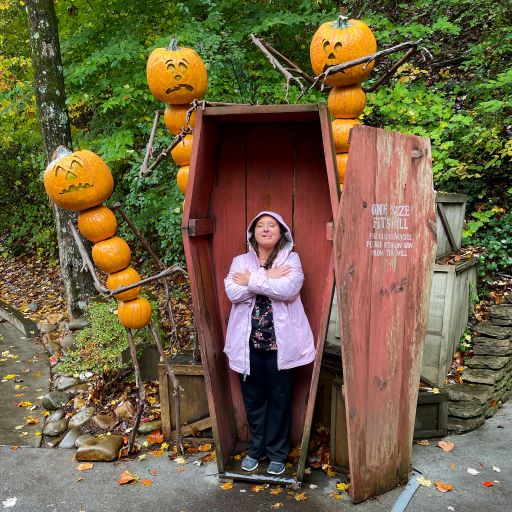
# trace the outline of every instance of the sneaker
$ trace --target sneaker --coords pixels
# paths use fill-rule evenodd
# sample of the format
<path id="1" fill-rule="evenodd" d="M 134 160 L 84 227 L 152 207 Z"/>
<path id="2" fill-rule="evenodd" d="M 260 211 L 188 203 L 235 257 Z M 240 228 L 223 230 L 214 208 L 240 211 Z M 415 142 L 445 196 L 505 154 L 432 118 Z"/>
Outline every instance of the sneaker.
<path id="1" fill-rule="evenodd" d="M 258 466 L 258 460 L 254 459 L 248 455 L 246 456 L 245 456 L 241 464 L 241 469 L 249 472 L 255 470 Z"/>
<path id="2" fill-rule="evenodd" d="M 282 474 L 285 470 L 285 464 L 284 464 L 280 462 L 271 461 L 267 469 L 267 473 L 274 475 L 278 475 Z"/>

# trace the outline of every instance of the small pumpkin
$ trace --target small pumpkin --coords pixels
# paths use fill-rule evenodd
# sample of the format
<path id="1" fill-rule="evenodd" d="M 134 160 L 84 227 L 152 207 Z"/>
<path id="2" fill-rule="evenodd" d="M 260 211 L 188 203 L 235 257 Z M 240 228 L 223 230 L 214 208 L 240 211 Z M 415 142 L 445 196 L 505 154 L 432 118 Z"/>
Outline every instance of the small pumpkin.
<path id="1" fill-rule="evenodd" d="M 119 272 L 129 265 L 131 258 L 131 251 L 127 243 L 121 237 L 112 237 L 95 244 L 92 249 L 92 257 L 95 264 L 99 269 L 107 273 Z"/>
<path id="2" fill-rule="evenodd" d="M 349 139 L 350 131 L 353 126 L 357 124 L 361 124 L 360 120 L 354 119 L 335 119 L 332 123 L 333 136 L 335 147 L 335 153 L 345 153 L 349 151 Z"/>
<path id="3" fill-rule="evenodd" d="M 186 166 L 182 166 L 178 171 L 177 176 L 177 182 L 179 190 L 184 194 L 186 194 L 186 192 L 188 181 L 189 171 L 189 167 L 187 164 Z"/>
<path id="4" fill-rule="evenodd" d="M 121 324 L 125 327 L 131 329 L 139 329 L 149 324 L 151 320 L 152 309 L 148 300 L 143 297 L 135 298 L 137 299 L 119 303 L 118 308 L 118 317 Z"/>
<path id="5" fill-rule="evenodd" d="M 334 118 L 345 119 L 357 119 L 362 113 L 366 104 L 366 94 L 360 86 L 359 84 L 343 87 L 336 87 L 332 88 L 328 96 L 328 108 Z"/>
<path id="6" fill-rule="evenodd" d="M 78 228 L 82 235 L 88 240 L 95 243 L 104 240 L 113 236 L 117 229 L 117 220 L 115 214 L 107 207 L 100 205 L 80 212 L 78 219 Z"/>
<path id="7" fill-rule="evenodd" d="M 190 104 L 175 104 L 177 105 L 167 104 L 164 113 L 164 123 L 167 128 L 172 134 L 177 135 L 183 127 L 187 126 L 186 117 L 187 112 L 191 108 Z M 193 129 L 195 125 L 195 111 L 193 111 L 190 117 L 188 124 Z"/>
<path id="8" fill-rule="evenodd" d="M 106 285 L 109 290 L 115 290 L 123 286 L 127 286 L 140 281 L 141 278 L 138 272 L 133 267 L 129 266 L 121 271 L 110 274 L 107 280 Z M 141 290 L 140 286 L 131 289 L 114 295 L 117 300 L 128 301 L 135 299 L 139 294 Z"/>
<path id="9" fill-rule="evenodd" d="M 310 59 L 315 74 L 319 75 L 330 67 L 360 58 L 376 52 L 377 46 L 375 38 L 369 27 L 361 20 L 349 19 L 341 14 L 335 22 L 330 21 L 321 25 L 313 36 L 310 47 Z M 329 75 L 325 81 L 332 86 L 344 86 L 358 83 L 365 79 L 374 67 L 374 61 L 351 67 L 339 72 Z"/>
<path id="10" fill-rule="evenodd" d="M 146 71 L 148 85 L 155 98 L 168 104 L 182 104 L 189 103 L 195 99 L 200 99 L 204 96 L 207 86 L 207 71 L 204 63 L 198 54 L 191 48 L 181 48 L 177 46 L 177 41 L 173 38 L 168 48 L 158 48 L 152 51 L 148 59 Z"/>
<path id="11" fill-rule="evenodd" d="M 114 186 L 114 181 L 110 170 L 104 161 L 96 154 L 88 150 L 81 150 L 72 153 L 62 146 L 55 158 L 47 167 L 43 175 L 43 182 L 47 193 L 51 200 L 61 208 L 74 211 L 84 210 L 102 203 L 111 196 Z"/>
<path id="12" fill-rule="evenodd" d="M 193 135 L 189 134 L 184 137 L 184 139 L 179 142 L 177 146 L 171 151 L 171 155 L 176 164 L 180 166 L 184 166 L 190 164 L 191 155 L 192 151 Z"/>
<path id="13" fill-rule="evenodd" d="M 338 174 L 338 178 L 340 185 L 343 185 L 346 173 L 348 161 L 348 153 L 338 153 L 340 154 L 336 154 L 336 158 Z"/>

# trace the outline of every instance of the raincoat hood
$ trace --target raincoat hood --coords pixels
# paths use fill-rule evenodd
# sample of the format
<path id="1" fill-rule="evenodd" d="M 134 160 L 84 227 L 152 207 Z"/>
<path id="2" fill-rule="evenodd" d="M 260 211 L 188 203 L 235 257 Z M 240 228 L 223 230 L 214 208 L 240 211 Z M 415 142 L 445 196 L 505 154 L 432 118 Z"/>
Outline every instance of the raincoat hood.
<path id="1" fill-rule="evenodd" d="M 255 252 L 250 240 L 253 234 L 255 221 L 259 218 L 264 215 L 268 215 L 274 218 L 283 227 L 285 231 L 285 235 L 284 235 L 286 242 L 284 246 L 280 251 L 286 255 L 290 253 L 293 248 L 294 244 L 290 228 L 288 226 L 283 219 L 278 213 L 271 211 L 261 211 L 252 219 L 248 226 L 247 233 L 247 242 L 249 251 Z"/>

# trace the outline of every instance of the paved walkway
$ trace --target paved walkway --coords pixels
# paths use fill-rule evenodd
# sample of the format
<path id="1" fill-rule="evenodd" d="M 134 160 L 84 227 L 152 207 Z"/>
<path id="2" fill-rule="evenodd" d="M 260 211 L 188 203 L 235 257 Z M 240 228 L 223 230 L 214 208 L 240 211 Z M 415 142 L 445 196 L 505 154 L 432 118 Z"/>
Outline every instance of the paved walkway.
<path id="1" fill-rule="evenodd" d="M 0 327 L 0 445 L 16 445 L 34 447 L 39 446 L 41 439 L 40 432 L 44 423 L 43 410 L 41 406 L 41 396 L 47 393 L 49 389 L 50 370 L 46 352 L 43 346 L 32 338 L 26 338 L 14 327 L 7 322 L 1 322 Z"/>

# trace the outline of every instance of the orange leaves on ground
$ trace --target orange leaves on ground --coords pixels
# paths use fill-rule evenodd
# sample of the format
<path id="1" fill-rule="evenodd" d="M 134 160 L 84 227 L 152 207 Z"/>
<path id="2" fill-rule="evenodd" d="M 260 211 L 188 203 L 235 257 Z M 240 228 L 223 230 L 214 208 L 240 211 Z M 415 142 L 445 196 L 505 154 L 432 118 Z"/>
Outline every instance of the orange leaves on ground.
<path id="1" fill-rule="evenodd" d="M 326 474 L 327 476 L 332 477 L 336 476 L 336 474 L 335 472 L 329 464 L 324 464 L 322 465 L 322 469 Z"/>
<path id="2" fill-rule="evenodd" d="M 306 492 L 301 492 L 303 493 L 298 493 L 294 495 L 294 499 L 297 501 L 304 501 L 308 499 L 308 497 L 306 494 Z"/>
<path id="3" fill-rule="evenodd" d="M 82 463 L 78 465 L 77 470 L 78 471 L 86 471 L 92 469 L 94 466 L 94 464 L 90 462 L 86 463 Z"/>
<path id="4" fill-rule="evenodd" d="M 434 484 L 437 490 L 444 493 L 444 492 L 448 492 L 454 489 L 452 484 L 445 483 L 441 481 L 435 481 Z"/>
<path id="5" fill-rule="evenodd" d="M 483 485 L 487 487 L 491 487 L 495 484 L 491 481 L 483 481 Z"/>
<path id="6" fill-rule="evenodd" d="M 147 439 L 149 443 L 161 443 L 164 441 L 164 437 L 160 430 L 156 430 L 152 432 L 152 433 L 148 435 Z"/>
<path id="7" fill-rule="evenodd" d="M 231 480 L 230 482 L 226 482 L 220 486 L 223 490 L 229 490 L 233 489 L 233 483 Z"/>
<path id="8" fill-rule="evenodd" d="M 153 483 L 153 481 L 149 479 L 145 479 L 140 482 L 142 486 L 151 486 Z"/>
<path id="9" fill-rule="evenodd" d="M 430 441 L 426 440 L 417 440 L 419 441 L 415 441 L 415 444 L 422 446 L 429 446 L 431 444 Z"/>
<path id="10" fill-rule="evenodd" d="M 280 502 L 276 502 L 275 504 L 271 505 L 271 508 L 274 509 L 284 508 L 284 503 Z"/>
<path id="11" fill-rule="evenodd" d="M 437 446 L 443 450 L 445 452 L 449 452 L 453 450 L 455 446 L 454 443 L 447 441 L 439 441 L 437 444 Z"/>
<path id="12" fill-rule="evenodd" d="M 251 492 L 258 493 L 263 491 L 266 487 L 265 485 L 252 485 L 251 488 Z"/>
<path id="13" fill-rule="evenodd" d="M 159 472 L 155 469 L 151 469 L 150 472 L 151 475 L 156 476 L 158 473 Z"/>
<path id="14" fill-rule="evenodd" d="M 273 495 L 278 495 L 283 492 L 283 491 L 282 487 L 278 486 L 275 487 L 274 487 L 270 490 L 270 494 Z"/>
<path id="15" fill-rule="evenodd" d="M 11 452 L 12 451 L 15 451 L 19 449 L 21 447 L 18 445 L 14 445 L 10 447 Z"/>
<path id="16" fill-rule="evenodd" d="M 161 449 L 159 450 L 153 450 L 149 452 L 149 453 L 155 457 L 159 457 L 163 456 L 164 452 L 165 451 Z"/>
<path id="17" fill-rule="evenodd" d="M 31 407 L 33 404 L 31 402 L 27 401 L 20 401 L 15 404 L 15 406 L 20 407 Z"/>
<path id="18" fill-rule="evenodd" d="M 204 463 L 208 463 L 216 460 L 216 456 L 215 452 L 210 452 L 199 459 Z"/>
<path id="19" fill-rule="evenodd" d="M 33 425 L 38 424 L 40 420 L 36 417 L 32 416 L 28 416 L 25 418 L 27 426 L 28 425 Z"/>
<path id="20" fill-rule="evenodd" d="M 139 479 L 126 470 L 125 472 L 124 470 L 117 482 L 122 485 L 130 483 L 134 483 L 138 481 Z"/>
<path id="21" fill-rule="evenodd" d="M 338 482 L 337 484 L 336 482 L 336 487 L 338 490 L 345 491 L 349 488 L 350 484 L 342 482 Z"/>
<path id="22" fill-rule="evenodd" d="M 176 472 L 181 473 L 185 472 L 185 468 L 182 466 L 176 468 Z"/>
<path id="23" fill-rule="evenodd" d="M 208 443 L 209 444 L 201 444 L 199 447 L 199 451 L 204 452 L 208 452 L 212 450 L 212 444 Z"/>
<path id="24" fill-rule="evenodd" d="M 329 493 L 329 496 L 337 500 L 339 500 L 343 499 L 343 494 L 341 494 L 335 491 L 333 491 Z"/>

